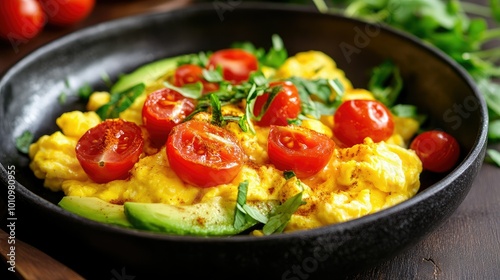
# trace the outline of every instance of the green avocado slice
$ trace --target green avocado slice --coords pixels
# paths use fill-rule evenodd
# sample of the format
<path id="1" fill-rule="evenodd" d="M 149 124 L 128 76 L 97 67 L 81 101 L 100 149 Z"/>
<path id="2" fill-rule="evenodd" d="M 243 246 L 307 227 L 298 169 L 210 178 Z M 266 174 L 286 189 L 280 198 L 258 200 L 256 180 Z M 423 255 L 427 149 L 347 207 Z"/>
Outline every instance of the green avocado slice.
<path id="1" fill-rule="evenodd" d="M 58 204 L 61 207 L 66 210 L 75 214 L 94 221 L 106 223 L 130 228 L 133 227 L 124 214 L 124 209 L 123 205 L 112 204 L 98 198 L 94 197 L 65 196 L 64 196 Z"/>
<path id="2" fill-rule="evenodd" d="M 185 56 L 178 56 L 176 57 L 172 57 L 159 60 L 144 65 L 138 68 L 132 72 L 128 74 L 121 76 L 115 84 L 111 88 L 110 93 L 117 93 L 122 92 L 140 83 L 144 83 L 146 86 L 150 83 L 156 80 L 164 75 L 170 71 L 176 68 L 178 60 Z"/>
<path id="3" fill-rule="evenodd" d="M 129 220 L 136 228 L 158 232 L 182 235 L 211 236 L 224 236 L 237 234 L 257 224 L 257 221 L 249 221 L 239 229 L 235 229 L 233 225 L 236 202 L 224 200 L 220 197 L 215 197 L 208 201 L 191 205 L 181 206 L 176 206 L 158 203 L 148 203 L 126 202 L 124 205 L 125 214 Z M 269 201 L 251 205 L 259 210 L 262 214 L 267 215 L 278 202 Z"/>

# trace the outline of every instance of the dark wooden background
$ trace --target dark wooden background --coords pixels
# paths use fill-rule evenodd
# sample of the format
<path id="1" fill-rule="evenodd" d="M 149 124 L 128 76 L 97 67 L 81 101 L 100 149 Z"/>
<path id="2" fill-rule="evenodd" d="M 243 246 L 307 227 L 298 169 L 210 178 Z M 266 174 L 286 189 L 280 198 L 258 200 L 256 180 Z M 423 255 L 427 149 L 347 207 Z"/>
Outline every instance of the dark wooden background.
<path id="1" fill-rule="evenodd" d="M 366 271 L 349 277 L 354 280 L 377 279 L 500 279 L 500 168 L 489 164 L 485 164 L 477 177 L 469 194 L 454 214 L 435 231 L 417 244 L 394 258 Z M 169 1 L 153 0 L 132 1 L 106 0 L 97 0 L 97 4 L 90 17 L 75 26 L 66 28 L 47 28 L 38 36 L 15 47 L 6 42 L 0 42 L 0 74 L 4 72 L 17 61 L 38 47 L 71 32 L 86 26 L 109 20 L 150 11 L 165 11 L 192 3 L 187 0 L 173 0 Z M 116 276 L 109 271 L 109 275 L 102 275 L 104 279 L 112 279 Z M 472 2 L 485 4 L 486 0 L 476 0 Z M 76 271 L 85 276 L 86 271 Z M 500 148 L 497 143 L 496 148 Z"/>

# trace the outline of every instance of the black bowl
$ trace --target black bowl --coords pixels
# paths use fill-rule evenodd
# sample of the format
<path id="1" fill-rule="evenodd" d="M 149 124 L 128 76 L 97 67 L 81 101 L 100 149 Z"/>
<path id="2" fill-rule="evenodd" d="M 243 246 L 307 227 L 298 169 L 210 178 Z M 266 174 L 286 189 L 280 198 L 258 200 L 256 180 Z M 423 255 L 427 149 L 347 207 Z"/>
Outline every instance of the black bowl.
<path id="1" fill-rule="evenodd" d="M 443 54 L 411 37 L 389 28 L 339 16 L 320 14 L 311 8 L 270 4 L 251 4 L 233 1 L 231 10 L 208 4 L 197 5 L 170 12 L 136 16 L 102 24 L 76 32 L 36 50 L 10 69 L 0 80 L 1 155 L 1 177 L 5 186 L 15 186 L 18 236 L 31 241 L 90 277 L 98 269 L 109 279 L 114 273 L 131 275 L 154 274 L 214 277 L 231 276 L 240 278 L 262 275 L 290 279 L 321 275 L 333 276 L 350 273 L 375 264 L 398 253 L 419 241 L 439 225 L 455 210 L 467 194 L 484 158 L 487 128 L 487 114 L 484 101 L 466 72 Z M 432 120 L 435 127 L 449 132 L 458 139 L 462 149 L 460 164 L 448 174 L 422 173 L 422 189 L 414 198 L 375 214 L 351 221 L 316 229 L 263 237 L 241 236 L 226 238 L 205 238 L 167 235 L 124 229 L 83 219 L 61 209 L 56 204 L 62 195 L 44 189 L 41 181 L 34 177 L 28 166 L 29 158 L 16 150 L 15 139 L 25 130 L 31 130 L 36 137 L 56 131 L 55 118 L 65 111 L 84 108 L 84 104 L 78 100 L 76 89 L 89 82 L 95 89 L 106 89 L 102 74 L 107 74 L 112 80 L 142 64 L 165 57 L 228 47 L 232 42 L 247 40 L 266 48 L 270 47 L 272 33 L 281 36 L 290 54 L 313 49 L 322 51 L 332 56 L 356 87 L 366 87 L 370 69 L 388 58 L 399 64 L 405 84 L 402 102 L 415 104 Z M 15 185 L 9 184 L 8 170 L 15 169 Z M 62 91 L 69 95 L 63 106 L 57 100 Z"/>

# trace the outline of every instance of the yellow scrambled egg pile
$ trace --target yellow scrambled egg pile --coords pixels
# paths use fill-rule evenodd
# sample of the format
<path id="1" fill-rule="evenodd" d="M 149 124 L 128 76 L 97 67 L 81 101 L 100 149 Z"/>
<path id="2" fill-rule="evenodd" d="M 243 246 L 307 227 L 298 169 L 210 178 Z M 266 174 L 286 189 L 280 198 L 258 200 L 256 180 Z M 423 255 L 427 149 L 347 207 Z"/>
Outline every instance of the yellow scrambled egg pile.
<path id="1" fill-rule="evenodd" d="M 278 200 L 282 202 L 301 191 L 300 184 L 284 178 L 283 173 L 268 162 L 267 143 L 268 128 L 256 127 L 257 134 L 243 133 L 236 123 L 229 123 L 227 128 L 236 134 L 249 159 L 238 176 L 231 183 L 209 188 L 199 188 L 185 184 L 170 168 L 164 148 L 159 151 L 145 149 L 145 153 L 135 165 L 128 180 L 118 180 L 103 184 L 94 183 L 86 176 L 75 155 L 75 146 L 79 138 L 90 128 L 102 121 L 93 110 L 109 101 L 109 93 L 96 91 L 91 97 L 87 106 L 88 112 L 73 111 L 63 114 L 57 120 L 60 131 L 42 137 L 30 147 L 31 168 L 37 177 L 44 180 L 44 185 L 54 191 L 61 191 L 70 196 L 97 197 L 112 203 L 122 203 L 126 201 L 165 203 L 175 205 L 183 205 L 206 201 L 217 196 L 235 201 L 239 183 L 245 180 L 249 181 L 247 201 Z M 421 162 L 413 151 L 406 148 L 409 140 L 416 132 L 419 126 L 413 119 L 395 117 L 395 133 L 388 141 L 376 143 L 367 138 L 364 143 L 348 148 L 337 148 L 326 167 L 315 175 L 302 181 L 303 198 L 306 202 L 291 218 L 286 231 L 312 228 L 354 219 L 397 204 L 415 195 L 419 188 L 419 175 L 422 170 Z M 347 90 L 343 99 L 375 99 L 368 90 L 354 88 L 332 59 L 323 53 L 310 50 L 290 57 L 280 69 L 263 69 L 266 75 L 281 79 L 296 76 L 310 79 L 321 78 L 338 78 Z M 121 118 L 141 124 L 141 110 L 147 93 L 157 89 L 161 83 L 149 84 L 145 94 L 136 100 L 132 106 L 121 114 Z M 325 116 L 320 120 L 303 121 L 302 125 L 332 137 L 332 116 Z M 233 105 L 224 110 L 240 110 Z"/>

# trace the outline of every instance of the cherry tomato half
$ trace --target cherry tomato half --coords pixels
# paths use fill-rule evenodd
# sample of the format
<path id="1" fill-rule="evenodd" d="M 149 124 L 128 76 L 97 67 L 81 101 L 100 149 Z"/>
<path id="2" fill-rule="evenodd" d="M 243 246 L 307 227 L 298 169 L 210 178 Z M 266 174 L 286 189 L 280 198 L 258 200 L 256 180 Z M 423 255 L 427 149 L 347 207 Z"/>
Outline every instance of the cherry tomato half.
<path id="1" fill-rule="evenodd" d="M 301 110 L 301 103 L 297 88 L 290 81 L 278 81 L 270 84 L 270 88 L 280 87 L 280 91 L 276 95 L 263 114 L 262 118 L 258 121 L 256 123 L 261 126 L 277 125 L 288 126 L 288 120 L 297 118 Z M 258 117 L 269 99 L 270 94 L 269 93 L 265 93 L 256 99 L 254 107 L 254 114 Z"/>
<path id="2" fill-rule="evenodd" d="M 435 172 L 445 172 L 454 167 L 458 160 L 460 153 L 460 147 L 456 139 L 451 135 L 442 131 L 433 130 L 424 132 L 416 136 L 410 145 L 410 149 L 414 150 L 422 162 L 423 169 Z"/>
<path id="3" fill-rule="evenodd" d="M 270 161 L 280 170 L 284 171 L 289 170 L 293 170 L 298 178 L 307 178 L 319 172 L 329 162 L 335 147 L 335 143 L 332 139 L 325 135 L 309 129 L 297 126 L 271 126 L 268 138 L 268 153 Z"/>
<path id="4" fill-rule="evenodd" d="M 90 14 L 93 9 L 95 4 L 95 0 L 40 0 L 48 17 L 49 23 L 53 25 L 64 26 L 71 25 L 79 22 L 86 18 Z"/>
<path id="5" fill-rule="evenodd" d="M 174 126 L 183 121 L 188 115 L 194 111 L 195 107 L 195 100 L 185 97 L 176 91 L 166 88 L 164 88 L 151 93 L 150 93 L 146 99 L 142 109 L 142 117 L 143 123 L 147 131 L 149 132 L 151 140 L 154 145 L 164 145 L 170 132 Z"/>
<path id="6" fill-rule="evenodd" d="M 179 177 L 185 182 L 200 187 L 210 187 L 231 182 L 237 175 L 241 169 L 245 159 L 245 155 L 236 138 L 231 132 L 220 127 L 201 121 L 191 120 L 174 127 L 167 141 L 167 147 L 166 151 L 170 166 Z"/>
<path id="7" fill-rule="evenodd" d="M 41 31 L 45 23 L 45 15 L 40 4 L 37 0 L 4 0 L 0 2 L 0 37 L 9 40 L 20 41 L 33 38 Z"/>
<path id="8" fill-rule="evenodd" d="M 210 56 L 207 67 L 210 69 L 214 69 L 218 66 L 221 66 L 223 71 L 223 78 L 228 81 L 237 84 L 248 80 L 251 72 L 258 70 L 258 61 L 256 57 L 252 54 L 246 51 L 239 49 L 224 49 L 215 52 Z"/>
<path id="9" fill-rule="evenodd" d="M 77 158 L 80 164 L 89 177 L 94 181 L 98 183 L 105 183 L 113 180 L 122 179 L 126 179 L 129 175 L 129 171 L 139 159 L 140 156 L 143 151 L 144 141 L 142 135 L 141 128 L 134 123 L 118 119 L 114 120 L 107 120 L 92 128 L 85 133 L 78 141 L 75 149 Z"/>
<path id="10" fill-rule="evenodd" d="M 174 85 L 180 87 L 184 86 L 185 84 L 189 84 L 198 82 L 202 82 L 203 86 L 203 93 L 207 93 L 217 91 L 219 88 L 219 84 L 215 83 L 209 82 L 203 78 L 203 68 L 197 65 L 190 64 L 186 64 L 178 67 L 175 72 L 174 77 Z"/>
<path id="11" fill-rule="evenodd" d="M 349 100 L 342 103 L 337 109 L 334 115 L 334 123 L 333 130 L 335 137 L 345 145 L 350 146 L 357 144 L 363 143 L 364 138 L 369 137 L 375 142 L 378 142 L 386 140 L 393 134 L 394 126 L 392 115 L 388 109 L 380 102 L 372 100 Z"/>

